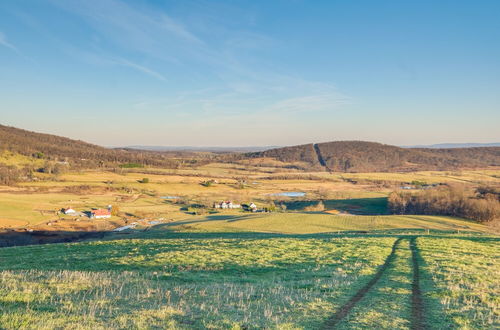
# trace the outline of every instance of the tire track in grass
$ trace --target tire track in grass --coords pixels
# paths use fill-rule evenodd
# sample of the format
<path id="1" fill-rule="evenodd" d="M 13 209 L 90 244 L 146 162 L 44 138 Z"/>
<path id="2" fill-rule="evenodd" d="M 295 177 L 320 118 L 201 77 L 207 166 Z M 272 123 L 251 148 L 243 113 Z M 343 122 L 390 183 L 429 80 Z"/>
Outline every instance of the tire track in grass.
<path id="1" fill-rule="evenodd" d="M 419 330 L 426 329 L 424 317 L 424 308 L 421 289 L 420 288 L 420 282 L 419 255 L 419 251 L 416 242 L 416 237 L 412 237 L 410 240 L 410 247 L 412 254 L 413 275 L 412 288 L 412 329 Z"/>
<path id="2" fill-rule="evenodd" d="M 362 288 L 345 304 L 331 317 L 324 323 L 322 329 L 333 329 L 356 305 L 372 288 L 379 280 L 392 262 L 395 257 L 396 250 L 403 238 L 399 237 L 394 243 L 390 254 L 386 259 L 384 263 L 377 272 L 367 284 Z"/>

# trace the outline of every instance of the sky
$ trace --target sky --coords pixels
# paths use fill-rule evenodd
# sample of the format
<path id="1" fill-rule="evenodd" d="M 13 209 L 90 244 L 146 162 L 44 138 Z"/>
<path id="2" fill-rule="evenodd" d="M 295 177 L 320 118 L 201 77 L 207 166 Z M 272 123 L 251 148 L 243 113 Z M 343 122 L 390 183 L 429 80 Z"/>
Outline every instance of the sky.
<path id="1" fill-rule="evenodd" d="M 248 146 L 289 145 L 340 140 L 365 140 L 397 145 L 428 144 L 446 142 L 500 142 L 500 1 L 474 0 L 411 1 L 333 0 L 166 1 L 138 0 L 0 0 L 0 124 L 64 136 L 106 146 L 150 145 L 163 146 Z"/>

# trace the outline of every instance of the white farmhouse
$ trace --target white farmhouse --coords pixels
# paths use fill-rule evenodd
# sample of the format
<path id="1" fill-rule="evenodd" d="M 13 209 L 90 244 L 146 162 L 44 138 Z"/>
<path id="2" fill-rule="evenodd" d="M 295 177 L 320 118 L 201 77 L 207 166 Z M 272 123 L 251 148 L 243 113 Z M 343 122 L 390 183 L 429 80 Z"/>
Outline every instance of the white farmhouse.
<path id="1" fill-rule="evenodd" d="M 252 202 L 249 206 L 249 207 L 252 212 L 256 212 L 257 210 L 257 206 Z"/>
<path id="2" fill-rule="evenodd" d="M 70 207 L 63 209 L 63 213 L 66 215 L 70 215 L 74 216 L 77 215 L 77 211 L 76 211 Z"/>

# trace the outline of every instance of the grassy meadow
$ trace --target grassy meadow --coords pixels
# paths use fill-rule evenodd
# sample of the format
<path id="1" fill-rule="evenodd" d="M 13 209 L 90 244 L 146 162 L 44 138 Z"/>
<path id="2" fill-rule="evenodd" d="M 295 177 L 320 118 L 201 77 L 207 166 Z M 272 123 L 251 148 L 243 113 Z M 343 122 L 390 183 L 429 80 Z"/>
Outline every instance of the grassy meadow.
<path id="1" fill-rule="evenodd" d="M 467 232 L 485 233 L 490 231 L 488 227 L 474 222 L 449 217 L 431 216 L 400 216 L 396 215 L 376 216 L 341 216 L 318 212 L 316 213 L 283 213 L 231 215 L 213 215 L 194 217 L 187 220 L 180 220 L 154 227 L 152 231 L 161 231 L 165 228 L 187 232 L 261 232 L 272 233 L 303 234 L 352 231 L 373 232 L 403 232 L 424 231 Z"/>
<path id="2" fill-rule="evenodd" d="M 468 329 L 487 328 L 498 328 L 500 324 L 500 251 L 498 239 L 489 237 L 449 238 L 445 240 L 433 237 L 423 237 L 418 239 L 418 244 L 423 261 L 424 279 L 424 289 L 436 308 L 428 308 L 436 321 L 443 329 L 449 324 L 453 324 L 458 328 Z"/>
<path id="3" fill-rule="evenodd" d="M 338 324 L 338 328 L 381 328 L 409 329 L 412 325 L 412 271 L 409 241 L 415 234 L 334 235 L 330 234 L 286 234 L 216 233 L 183 234 L 164 231 L 146 231 L 134 239 L 113 237 L 101 241 L 4 248 L 0 249 L 0 324 L 7 329 L 29 328 L 120 329 L 124 328 L 221 329 L 267 328 L 278 329 L 314 329 L 322 327 L 326 320 L 379 272 L 398 237 L 402 237 L 391 261 L 379 280 Z M 493 235 L 431 234 L 416 238 L 420 252 L 425 321 L 429 328 L 489 329 L 498 324 L 498 299 L 499 239 Z"/>
<path id="4" fill-rule="evenodd" d="M 383 262 L 395 238 L 356 238 L 334 239 L 328 238 L 216 239 L 182 240 L 176 239 L 128 240 L 1 249 L 0 298 L 3 307 L 0 322 L 4 328 L 14 329 L 28 325 L 34 328 L 140 328 L 144 327 L 195 328 L 318 328 L 331 311 L 348 298 L 350 292 L 363 285 Z"/>

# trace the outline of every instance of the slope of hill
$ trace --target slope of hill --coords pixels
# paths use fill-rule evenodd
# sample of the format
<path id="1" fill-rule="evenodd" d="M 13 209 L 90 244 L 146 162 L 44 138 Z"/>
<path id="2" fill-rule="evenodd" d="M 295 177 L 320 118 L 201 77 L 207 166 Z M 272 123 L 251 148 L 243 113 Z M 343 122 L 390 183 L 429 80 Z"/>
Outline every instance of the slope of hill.
<path id="1" fill-rule="evenodd" d="M 84 142 L 54 135 L 33 132 L 8 126 L 0 125 L 0 152 L 5 150 L 29 157 L 42 158 L 48 160 L 70 160 L 74 163 L 85 164 L 91 166 L 102 164 L 107 162 L 122 163 L 137 163 L 147 165 L 167 166 L 172 165 L 173 161 L 169 155 L 147 151 L 131 150 L 118 150 L 110 149 Z"/>
<path id="2" fill-rule="evenodd" d="M 372 142 L 356 141 L 338 141 L 315 144 L 309 144 L 291 147 L 281 148 L 260 152 L 246 154 L 247 157 L 271 157 L 282 161 L 291 162 L 300 161 L 309 163 L 313 167 L 323 167 L 331 171 L 352 172 L 391 171 L 418 170 L 438 170 L 474 167 L 500 166 L 500 147 L 462 148 L 438 149 L 427 149 L 423 148 L 409 149 Z"/>

